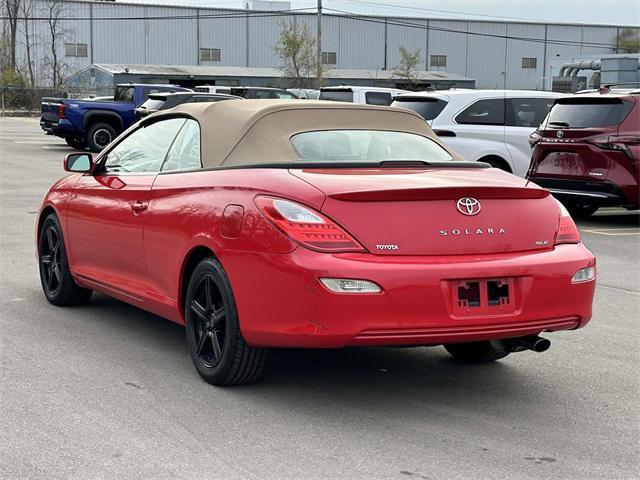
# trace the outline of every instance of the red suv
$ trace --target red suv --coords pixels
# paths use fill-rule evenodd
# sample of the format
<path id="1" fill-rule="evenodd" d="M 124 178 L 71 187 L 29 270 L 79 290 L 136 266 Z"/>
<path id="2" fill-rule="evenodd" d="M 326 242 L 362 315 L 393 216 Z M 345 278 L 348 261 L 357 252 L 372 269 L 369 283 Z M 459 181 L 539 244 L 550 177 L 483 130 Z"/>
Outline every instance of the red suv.
<path id="1" fill-rule="evenodd" d="M 590 216 L 602 206 L 620 206 L 630 209 L 637 209 L 640 205 L 639 177 L 640 159 L 640 90 L 611 90 L 604 88 L 597 92 L 577 95 L 556 100 L 545 120 L 531 136 L 533 155 L 527 178 L 548 189 L 576 216 Z"/>

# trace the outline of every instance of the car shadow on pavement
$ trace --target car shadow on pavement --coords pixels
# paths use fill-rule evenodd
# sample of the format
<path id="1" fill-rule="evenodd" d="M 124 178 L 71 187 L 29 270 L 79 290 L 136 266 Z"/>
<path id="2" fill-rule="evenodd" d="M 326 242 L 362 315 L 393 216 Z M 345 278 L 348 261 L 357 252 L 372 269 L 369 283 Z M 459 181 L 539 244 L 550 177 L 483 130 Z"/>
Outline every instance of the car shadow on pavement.
<path id="1" fill-rule="evenodd" d="M 538 355 L 530 352 L 512 355 L 499 362 L 475 365 L 461 363 L 452 359 L 442 347 L 367 347 L 336 349 L 272 349 L 262 378 L 255 384 L 221 389 L 205 384 L 197 375 L 189 357 L 182 326 L 102 295 L 97 295 L 88 306 L 74 309 L 82 318 L 82 322 L 90 321 L 93 328 L 103 328 L 107 336 L 103 341 L 111 348 L 123 343 L 122 348 L 132 348 L 139 345 L 150 364 L 160 358 L 167 377 L 183 383 L 182 387 L 235 397 L 244 402 L 264 404 L 274 411 L 298 411 L 301 415 L 311 410 L 331 418 L 335 414 L 334 410 L 364 408 L 381 414 L 389 409 L 399 408 L 406 415 L 417 414 L 416 410 L 455 408 L 499 414 L 506 405 L 530 404 L 535 409 L 535 397 L 553 398 L 557 393 L 542 380 L 530 377 L 530 369 L 517 359 L 521 355 L 531 355 L 532 363 L 538 363 Z"/>
<path id="2" fill-rule="evenodd" d="M 640 211 L 636 210 L 632 211 L 628 211 L 623 209 L 606 208 L 598 211 L 591 217 L 583 219 L 576 219 L 578 226 L 582 228 L 636 228 L 640 227 Z"/>

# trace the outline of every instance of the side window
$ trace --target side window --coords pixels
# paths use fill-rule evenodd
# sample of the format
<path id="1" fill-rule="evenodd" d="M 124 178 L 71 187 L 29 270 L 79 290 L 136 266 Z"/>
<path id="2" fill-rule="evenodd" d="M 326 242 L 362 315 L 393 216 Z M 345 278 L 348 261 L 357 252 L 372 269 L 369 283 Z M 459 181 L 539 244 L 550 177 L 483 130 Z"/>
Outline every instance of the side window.
<path id="1" fill-rule="evenodd" d="M 506 124 L 509 126 L 515 126 L 537 128 L 542 122 L 553 104 L 555 99 L 551 98 L 516 98 L 507 100 L 507 113 Z"/>
<path id="2" fill-rule="evenodd" d="M 103 168 L 105 173 L 117 173 L 121 174 L 132 173 L 155 173 L 159 172 L 167 151 L 180 128 L 185 122 L 185 118 L 173 118 L 159 121 L 136 130 L 115 146 L 107 155 Z"/>
<path id="3" fill-rule="evenodd" d="M 167 155 L 165 162 L 162 167 L 163 172 L 168 171 L 187 170 L 201 168 L 200 143 L 200 128 L 197 121 L 189 119 L 183 126 L 170 149 Z"/>
<path id="4" fill-rule="evenodd" d="M 269 90 L 256 90 L 255 89 L 254 94 L 251 98 L 260 99 L 273 99 L 278 98 L 275 91 Z"/>
<path id="5" fill-rule="evenodd" d="M 454 120 L 459 124 L 470 124 L 493 125 L 504 125 L 505 103 L 505 99 L 486 99 L 477 101 L 468 107 L 458 115 Z"/>
<path id="6" fill-rule="evenodd" d="M 292 94 L 290 92 L 282 91 L 276 91 L 276 97 L 280 99 L 295 99 L 296 97 Z"/>
<path id="7" fill-rule="evenodd" d="M 365 102 L 368 104 L 388 106 L 391 104 L 392 100 L 391 94 L 386 92 L 365 92 Z"/>

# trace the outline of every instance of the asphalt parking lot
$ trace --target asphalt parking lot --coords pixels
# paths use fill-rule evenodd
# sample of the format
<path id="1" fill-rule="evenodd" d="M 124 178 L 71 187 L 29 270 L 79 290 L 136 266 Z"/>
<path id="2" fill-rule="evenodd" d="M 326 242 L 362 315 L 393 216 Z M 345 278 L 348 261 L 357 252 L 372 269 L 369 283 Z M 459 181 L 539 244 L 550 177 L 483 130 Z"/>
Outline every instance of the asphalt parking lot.
<path id="1" fill-rule="evenodd" d="M 42 135 L 36 119 L 0 118 L 0 265 L 2 290 L 0 316 L 0 477 L 38 479 L 158 478 L 353 479 L 625 479 L 640 478 L 640 327 L 640 215 L 610 208 L 579 224 L 585 243 L 597 256 L 599 273 L 593 321 L 586 329 L 547 335 L 553 343 L 549 352 L 513 354 L 498 364 L 469 366 L 454 363 L 442 348 L 373 348 L 336 351 L 280 350 L 273 352 L 261 383 L 228 389 L 215 388 L 200 380 L 189 358 L 182 327 L 98 294 L 87 307 L 63 309 L 48 305 L 41 292 L 34 253 L 34 226 L 40 201 L 52 181 L 63 175 L 62 158 L 70 150 L 62 140 Z"/>

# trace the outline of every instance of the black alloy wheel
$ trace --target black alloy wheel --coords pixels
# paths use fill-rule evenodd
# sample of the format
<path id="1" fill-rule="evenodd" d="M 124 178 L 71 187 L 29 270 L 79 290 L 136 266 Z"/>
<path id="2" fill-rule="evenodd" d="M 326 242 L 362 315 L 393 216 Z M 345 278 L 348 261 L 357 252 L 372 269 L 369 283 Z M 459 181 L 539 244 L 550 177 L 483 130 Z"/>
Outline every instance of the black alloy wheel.
<path id="1" fill-rule="evenodd" d="M 39 268 L 41 283 L 45 296 L 50 303 L 61 306 L 84 304 L 91 298 L 92 290 L 80 287 L 74 281 L 68 268 L 67 256 L 61 229 L 56 214 L 49 214 L 42 223 L 39 235 L 38 248 Z"/>
<path id="2" fill-rule="evenodd" d="M 190 302 L 189 307 L 194 319 L 192 323 L 193 332 L 196 348 L 196 354 L 199 361 L 207 368 L 212 368 L 220 362 L 225 344 L 226 316 L 227 306 L 218 286 L 212 274 L 206 273 L 198 278 L 193 297 Z"/>
<path id="3" fill-rule="evenodd" d="M 40 251 L 40 263 L 43 274 L 43 287 L 47 296 L 55 296 L 59 291 L 62 286 L 62 273 L 63 265 L 60 250 L 61 242 L 54 224 L 50 224 L 44 229 L 41 242 Z"/>
<path id="4" fill-rule="evenodd" d="M 185 298 L 185 311 L 187 342 L 194 365 L 204 380 L 215 385 L 229 385 L 249 383 L 258 379 L 264 369 L 267 353 L 266 349 L 250 347 L 245 341 L 240 330 L 236 305 L 229 280 L 221 264 L 215 258 L 205 258 L 195 268 L 190 278 Z"/>

